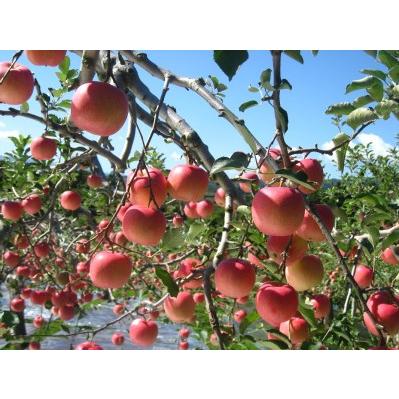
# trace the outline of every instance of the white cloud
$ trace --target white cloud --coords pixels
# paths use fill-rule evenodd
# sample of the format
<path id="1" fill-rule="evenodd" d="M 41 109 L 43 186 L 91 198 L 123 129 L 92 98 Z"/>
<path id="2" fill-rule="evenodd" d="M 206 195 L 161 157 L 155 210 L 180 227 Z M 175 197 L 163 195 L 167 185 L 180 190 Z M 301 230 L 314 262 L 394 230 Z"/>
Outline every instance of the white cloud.
<path id="1" fill-rule="evenodd" d="M 182 159 L 182 154 L 177 153 L 179 152 L 174 151 L 171 155 L 171 158 L 176 161 L 178 161 Z"/>
<path id="2" fill-rule="evenodd" d="M 21 133 L 20 131 L 16 130 L 11 130 L 9 131 L 0 131 L 0 139 L 4 139 L 12 137 L 18 137 Z"/>
<path id="3" fill-rule="evenodd" d="M 360 133 L 358 137 L 357 136 L 357 141 L 365 146 L 371 143 L 371 148 L 373 151 L 375 155 L 387 156 L 388 152 L 392 147 L 393 146 L 388 143 L 384 142 L 384 141 L 381 137 L 374 134 L 368 133 Z"/>
<path id="4" fill-rule="evenodd" d="M 4 122 L 0 121 L 0 128 L 4 128 L 6 126 Z"/>

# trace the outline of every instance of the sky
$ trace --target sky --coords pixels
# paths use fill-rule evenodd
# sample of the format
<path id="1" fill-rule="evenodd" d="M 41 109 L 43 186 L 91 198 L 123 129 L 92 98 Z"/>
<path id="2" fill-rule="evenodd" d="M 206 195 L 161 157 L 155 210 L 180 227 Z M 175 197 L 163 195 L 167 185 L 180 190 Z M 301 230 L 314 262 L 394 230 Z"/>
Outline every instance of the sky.
<path id="1" fill-rule="evenodd" d="M 300 64 L 284 55 L 282 61 L 282 76 L 292 84 L 292 90 L 284 90 L 281 95 L 281 103 L 289 116 L 289 129 L 286 135 L 286 141 L 293 147 L 300 146 L 304 147 L 313 146 L 317 143 L 319 147 L 328 148 L 332 139 L 338 132 L 337 127 L 331 123 L 331 117 L 323 112 L 330 105 L 337 102 L 350 101 L 365 93 L 358 91 L 345 95 L 345 87 L 351 81 L 363 77 L 359 70 L 380 68 L 379 64 L 371 57 L 362 51 L 327 51 L 322 51 L 315 57 L 308 51 L 303 52 L 305 64 Z M 248 92 L 248 86 L 257 84 L 261 72 L 267 68 L 271 68 L 271 56 L 269 51 L 250 51 L 248 61 L 242 65 L 230 82 L 213 60 L 213 51 L 169 51 L 143 50 L 153 62 L 179 75 L 197 78 L 210 75 L 215 76 L 228 87 L 224 101 L 227 106 L 241 118 L 245 120 L 247 126 L 263 145 L 268 146 L 274 134 L 274 117 L 273 110 L 267 103 L 248 109 L 243 113 L 238 110 L 240 104 L 252 99 L 259 100 L 259 94 Z M 246 143 L 230 124 L 216 113 L 204 100 L 194 93 L 172 85 L 164 102 L 175 107 L 177 111 L 199 134 L 208 145 L 213 157 L 229 156 L 236 151 L 251 152 Z M 376 153 L 383 155 L 395 144 L 395 137 L 399 130 L 398 122 L 394 117 L 387 121 L 378 121 L 365 130 L 359 137 L 358 142 L 366 144 L 370 141 Z M 12 142 L 7 137 L 21 133 L 35 137 L 43 133 L 42 125 L 24 118 L 0 117 L 0 155 L 12 149 Z M 23 54 L 18 62 L 29 67 L 39 81 L 43 90 L 49 87 L 57 87 L 56 68 L 32 66 Z M 172 144 L 165 144 L 162 139 L 158 138 L 152 142 L 167 158 L 166 166 L 171 167 L 182 162 L 180 149 Z M 137 67 L 140 77 L 157 96 L 161 94 L 163 82 Z M 111 141 L 115 148 L 117 155 L 121 151 L 127 129 L 126 124 L 120 131 L 111 137 Z M 339 176 L 335 166 L 328 157 L 324 157 L 325 171 L 331 177 Z M 13 51 L 0 51 L 0 62 L 12 59 Z M 30 101 L 30 112 L 40 113 L 33 95 Z M 68 52 L 73 66 L 79 68 L 79 58 Z M 141 149 L 140 141 L 136 140 L 133 151 Z M 145 137 L 149 132 L 149 127 L 141 127 Z M 110 169 L 107 161 L 101 161 L 106 170 Z M 344 132 L 351 134 L 351 129 L 347 127 Z M 92 140 L 97 137 L 86 133 Z M 0 109 L 6 109 L 7 105 L 0 105 Z"/>

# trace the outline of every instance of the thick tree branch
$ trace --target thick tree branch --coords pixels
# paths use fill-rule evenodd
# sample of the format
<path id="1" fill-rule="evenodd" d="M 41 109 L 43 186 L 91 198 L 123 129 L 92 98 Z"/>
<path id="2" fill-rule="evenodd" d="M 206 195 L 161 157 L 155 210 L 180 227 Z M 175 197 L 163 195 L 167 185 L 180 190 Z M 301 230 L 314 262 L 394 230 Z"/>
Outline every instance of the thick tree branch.
<path id="1" fill-rule="evenodd" d="M 92 81 L 95 75 L 96 70 L 96 66 L 97 60 L 99 56 L 99 50 L 84 50 L 82 54 L 80 71 L 78 79 L 79 85 Z"/>

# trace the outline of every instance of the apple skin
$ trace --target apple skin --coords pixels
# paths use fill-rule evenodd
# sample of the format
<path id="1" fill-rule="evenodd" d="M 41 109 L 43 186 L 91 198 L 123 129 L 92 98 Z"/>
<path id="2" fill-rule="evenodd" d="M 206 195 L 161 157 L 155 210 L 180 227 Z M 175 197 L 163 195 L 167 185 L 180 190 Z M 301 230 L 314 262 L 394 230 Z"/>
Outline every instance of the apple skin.
<path id="1" fill-rule="evenodd" d="M 252 203 L 252 215 L 254 223 L 260 232 L 270 235 L 281 236 L 287 236 L 293 234 L 300 226 L 303 220 L 305 211 L 303 195 L 295 189 L 287 187 L 265 187 L 257 192 Z"/>
<path id="2" fill-rule="evenodd" d="M 193 299 L 196 304 L 203 303 L 205 301 L 205 297 L 204 293 L 198 292 L 193 294 Z"/>
<path id="3" fill-rule="evenodd" d="M 79 194 L 73 191 L 65 191 L 60 195 L 59 200 L 62 207 L 67 210 L 74 211 L 80 208 L 81 204 L 81 198 Z"/>
<path id="4" fill-rule="evenodd" d="M 70 304 L 68 304 L 59 308 L 58 315 L 58 316 L 61 320 L 66 321 L 73 319 L 75 314 L 74 306 Z"/>
<path id="5" fill-rule="evenodd" d="M 202 200 L 196 204 L 196 210 L 199 217 L 205 219 L 212 215 L 213 211 L 213 205 L 211 201 L 207 200 Z"/>
<path id="6" fill-rule="evenodd" d="M 392 247 L 394 246 L 390 247 L 389 247 L 384 250 L 381 255 L 381 259 L 386 263 L 392 265 L 397 265 L 399 264 L 399 250 L 397 251 L 398 253 L 398 255 L 395 255 L 395 251 L 397 247 Z"/>
<path id="7" fill-rule="evenodd" d="M 42 66 L 58 66 L 64 59 L 66 55 L 66 50 L 25 50 L 25 53 L 28 59 L 33 65 Z"/>
<path id="8" fill-rule="evenodd" d="M 175 214 L 173 217 L 172 222 L 174 226 L 175 227 L 177 228 L 181 227 L 184 223 L 184 219 L 181 215 Z"/>
<path id="9" fill-rule="evenodd" d="M 44 161 L 53 159 L 56 154 L 57 150 L 57 145 L 58 145 L 57 141 L 46 137 L 41 136 L 32 140 L 30 147 L 31 154 L 33 158 L 40 161 Z"/>
<path id="10" fill-rule="evenodd" d="M 185 215 L 190 219 L 195 219 L 200 218 L 200 217 L 197 211 L 197 203 L 193 201 L 191 201 L 186 204 L 185 205 L 183 210 Z"/>
<path id="11" fill-rule="evenodd" d="M 75 350 L 103 350 L 103 348 L 99 345 L 92 341 L 87 341 L 77 345 L 75 348 Z"/>
<path id="12" fill-rule="evenodd" d="M 251 292 L 254 287 L 256 275 L 254 266 L 246 260 L 238 259 L 232 258 L 234 259 L 223 259 L 218 265 L 215 272 L 215 289 L 227 297 L 236 298 L 247 296 Z"/>
<path id="13" fill-rule="evenodd" d="M 28 349 L 31 350 L 39 350 L 41 349 L 41 345 L 40 342 L 30 342 L 28 346 Z"/>
<path id="14" fill-rule="evenodd" d="M 38 329 L 42 327 L 44 322 L 44 320 L 42 316 L 38 315 L 39 316 L 35 316 L 35 318 L 34 318 L 32 323 L 34 326 L 34 327 Z"/>
<path id="15" fill-rule="evenodd" d="M 241 309 L 235 312 L 233 318 L 234 316 L 234 320 L 239 324 L 244 320 L 247 315 L 247 312 L 245 310 Z"/>
<path id="16" fill-rule="evenodd" d="M 314 311 L 314 315 L 316 319 L 322 319 L 329 315 L 329 314 L 331 310 L 331 303 L 330 299 L 327 295 L 321 294 L 317 294 L 312 297 L 311 301 L 310 301 L 313 307 Z"/>
<path id="17" fill-rule="evenodd" d="M 36 194 L 31 194 L 23 200 L 21 204 L 24 209 L 24 211 L 30 215 L 34 215 L 40 211 L 42 205 L 40 196 Z"/>
<path id="18" fill-rule="evenodd" d="M 179 323 L 186 322 L 190 322 L 194 315 L 195 309 L 195 303 L 191 294 L 187 291 L 183 291 L 178 293 L 177 297 L 173 297 L 169 296 L 164 302 L 164 309 L 167 316 L 172 322 Z"/>
<path id="19" fill-rule="evenodd" d="M 10 302 L 10 309 L 14 312 L 23 312 L 23 311 L 25 308 L 25 302 L 23 298 L 17 297 L 18 298 L 13 298 Z"/>
<path id="20" fill-rule="evenodd" d="M 208 174 L 205 170 L 197 166 L 188 164 L 186 165 L 180 165 L 173 168 L 170 172 L 167 179 L 169 192 L 174 199 L 185 201 L 198 201 L 203 198 L 208 188 L 209 179 Z"/>
<path id="21" fill-rule="evenodd" d="M 119 332 L 117 332 L 113 334 L 111 338 L 111 341 L 114 345 L 119 346 L 123 345 L 125 339 L 123 334 Z"/>
<path id="22" fill-rule="evenodd" d="M 118 88 L 107 83 L 103 82 L 92 81 L 79 86 L 72 98 L 71 109 L 71 121 L 80 129 L 96 135 L 107 137 L 114 134 L 120 130 L 125 123 L 128 113 L 128 102 L 126 94 Z"/>
<path id="23" fill-rule="evenodd" d="M 188 338 L 190 334 L 190 330 L 188 328 L 184 327 L 179 330 L 179 337 L 183 339 L 187 339 Z"/>
<path id="24" fill-rule="evenodd" d="M 302 238 L 307 241 L 318 242 L 322 242 L 327 241 L 323 234 L 316 222 L 306 209 L 302 223 L 296 232 L 296 234 Z M 330 207 L 324 204 L 316 204 L 314 208 L 329 232 L 331 232 L 334 226 L 334 222 L 335 218 L 333 213 Z"/>
<path id="25" fill-rule="evenodd" d="M 6 265 L 11 267 L 14 268 L 18 265 L 20 261 L 20 257 L 19 256 L 16 252 L 10 251 L 6 251 L 3 255 L 3 260 Z"/>
<path id="26" fill-rule="evenodd" d="M 125 306 L 122 304 L 116 304 L 115 306 L 114 304 L 113 310 L 112 310 L 114 314 L 118 315 L 122 315 L 123 314 L 125 310 Z"/>
<path id="27" fill-rule="evenodd" d="M 106 289 L 123 287 L 128 282 L 132 269 L 132 263 L 129 257 L 121 253 L 104 251 L 102 251 L 95 254 L 90 261 L 90 267 L 89 276 L 94 286 Z"/>
<path id="28" fill-rule="evenodd" d="M 48 292 L 41 290 L 32 290 L 30 297 L 30 300 L 32 304 L 43 305 L 49 300 L 51 299 L 51 294 L 50 296 Z"/>
<path id="29" fill-rule="evenodd" d="M 101 176 L 94 174 L 90 174 L 89 176 L 88 174 L 86 181 L 88 186 L 93 189 L 101 187 L 103 183 L 103 178 L 102 180 Z"/>
<path id="30" fill-rule="evenodd" d="M 128 240 L 137 244 L 152 246 L 158 245 L 166 231 L 166 219 L 163 213 L 158 210 L 137 205 L 133 205 L 128 209 L 123 218 L 122 223 L 122 227 L 123 233 Z"/>
<path id="31" fill-rule="evenodd" d="M 280 264 L 283 262 L 283 255 L 288 245 L 289 247 L 287 254 L 286 261 L 286 265 L 294 263 L 302 259 L 305 255 L 308 249 L 308 243 L 300 237 L 296 235 L 290 236 L 269 236 L 267 242 L 267 250 L 271 259 Z"/>
<path id="32" fill-rule="evenodd" d="M 12 221 L 16 221 L 20 219 L 22 216 L 24 212 L 22 205 L 19 201 L 4 201 L 1 207 L 1 212 L 3 216 L 4 219 Z"/>
<path id="33" fill-rule="evenodd" d="M 275 173 L 273 171 L 268 165 L 266 162 L 262 162 L 262 164 L 259 170 L 258 174 L 260 178 L 263 182 L 267 184 L 271 182 L 271 180 L 275 177 Z M 268 154 L 270 156 L 275 160 L 277 160 L 281 157 L 281 153 L 280 149 L 276 148 L 270 148 Z M 279 163 L 278 161 L 278 166 L 281 167 L 283 166 L 281 160 Z"/>
<path id="34" fill-rule="evenodd" d="M 288 337 L 293 345 L 300 345 L 304 342 L 309 339 L 309 326 L 307 322 L 301 317 L 293 317 L 288 320 L 280 324 L 279 328 L 280 332 Z"/>
<path id="35" fill-rule="evenodd" d="M 182 261 L 181 261 L 179 269 L 175 272 L 174 278 L 183 278 L 191 274 L 201 263 L 202 262 L 198 259 L 192 258 L 187 258 Z M 188 289 L 194 289 L 199 288 L 203 285 L 203 280 L 201 279 L 194 279 L 184 283 L 183 288 Z"/>
<path id="36" fill-rule="evenodd" d="M 223 207 L 224 209 L 225 203 L 225 192 L 223 188 L 219 187 L 216 191 L 214 197 L 215 202 L 219 207 Z"/>
<path id="37" fill-rule="evenodd" d="M 140 346 L 146 347 L 150 346 L 154 344 L 157 338 L 158 334 L 158 327 L 156 322 L 151 320 L 146 320 L 138 318 L 134 320 L 131 324 L 129 332 L 130 337 L 133 343 Z"/>
<path id="38" fill-rule="evenodd" d="M 35 254 L 38 258 L 43 258 L 47 257 L 50 253 L 50 247 L 48 243 L 46 242 L 41 242 L 36 244 L 35 244 L 33 249 Z"/>
<path id="39" fill-rule="evenodd" d="M 365 265 L 360 264 L 356 266 L 354 276 L 353 274 L 354 279 L 361 289 L 364 289 L 370 287 L 373 281 L 374 275 L 374 270 L 369 267 Z"/>
<path id="40" fill-rule="evenodd" d="M 244 179 L 247 179 L 253 181 L 251 182 L 240 182 L 239 185 L 240 189 L 244 192 L 247 193 L 251 193 L 251 191 L 252 185 L 257 186 L 259 185 L 259 179 L 258 175 L 254 172 L 245 172 L 240 176 Z"/>
<path id="41" fill-rule="evenodd" d="M 33 92 L 34 86 L 34 77 L 29 69 L 17 63 L 16 62 L 0 86 L 0 102 L 11 105 L 19 105 L 24 103 L 29 100 Z M 11 66 L 11 62 L 0 62 L 0 81 L 5 75 Z"/>
<path id="42" fill-rule="evenodd" d="M 298 295 L 294 288 L 289 285 L 276 282 L 267 282 L 261 286 L 256 296 L 256 309 L 261 318 L 273 327 L 279 327 L 281 323 L 288 320 L 296 314 L 299 306 Z"/>
<path id="43" fill-rule="evenodd" d="M 304 291 L 314 287 L 321 283 L 324 273 L 323 265 L 319 257 L 315 255 L 305 255 L 301 260 L 297 262 L 286 267 L 285 272 L 286 277 L 288 284 L 292 286 L 296 291 Z"/>
<path id="44" fill-rule="evenodd" d="M 183 341 L 179 343 L 179 350 L 188 350 L 189 348 L 189 343 L 187 341 Z"/>
<path id="45" fill-rule="evenodd" d="M 304 171 L 302 172 L 306 173 L 308 182 L 315 182 L 310 184 L 314 187 L 313 191 L 300 185 L 298 188 L 302 193 L 307 194 L 313 193 L 317 191 L 322 186 L 324 179 L 324 174 L 323 169 L 319 161 L 311 158 L 307 158 L 297 162 L 292 169 L 295 172 Z"/>
<path id="46" fill-rule="evenodd" d="M 146 207 L 151 207 L 156 209 L 164 203 L 167 197 L 167 181 L 161 170 L 154 168 L 149 168 L 147 174 L 147 170 L 139 170 L 135 176 L 133 182 L 130 181 L 133 179 L 134 173 L 130 173 L 127 179 L 127 185 L 130 185 L 130 193 L 129 199 L 132 204 L 138 205 Z M 155 200 L 156 204 L 151 196 L 151 190 Z"/>

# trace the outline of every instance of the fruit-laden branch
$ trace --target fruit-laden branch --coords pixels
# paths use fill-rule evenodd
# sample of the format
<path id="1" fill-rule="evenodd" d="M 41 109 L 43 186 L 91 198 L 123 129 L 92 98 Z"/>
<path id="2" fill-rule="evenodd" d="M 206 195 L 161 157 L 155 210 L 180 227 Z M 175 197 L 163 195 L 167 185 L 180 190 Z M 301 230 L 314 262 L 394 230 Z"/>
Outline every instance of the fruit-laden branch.
<path id="1" fill-rule="evenodd" d="M 130 61 L 135 63 L 155 77 L 162 79 L 165 73 L 169 73 L 171 77 L 171 83 L 189 90 L 193 91 L 206 101 L 210 106 L 218 112 L 219 116 L 227 120 L 238 132 L 250 146 L 256 155 L 263 157 L 266 155 L 265 149 L 262 145 L 250 131 L 245 124 L 245 122 L 234 114 L 226 105 L 205 87 L 203 81 L 199 79 L 178 76 L 174 73 L 160 67 L 150 60 L 145 53 L 124 50 L 120 52 Z M 270 156 L 266 156 L 263 162 L 268 164 L 272 168 L 275 170 L 279 169 L 274 159 Z"/>
<path id="2" fill-rule="evenodd" d="M 374 325 L 380 339 L 380 345 L 386 346 L 385 338 L 381 328 L 378 324 L 373 314 L 369 309 L 365 300 L 361 289 L 355 280 L 347 264 L 331 234 L 317 213 L 312 207 L 311 205 L 305 202 L 305 207 L 306 209 L 316 222 L 326 239 L 330 246 L 333 250 L 335 254 L 340 266 L 354 289 L 361 304 L 363 312 L 366 312 L 369 317 Z"/>
<path id="3" fill-rule="evenodd" d="M 80 70 L 78 78 L 79 85 L 92 81 L 95 75 L 96 70 L 95 70 L 98 57 L 99 57 L 99 50 L 84 50 L 82 55 L 81 64 Z"/>

